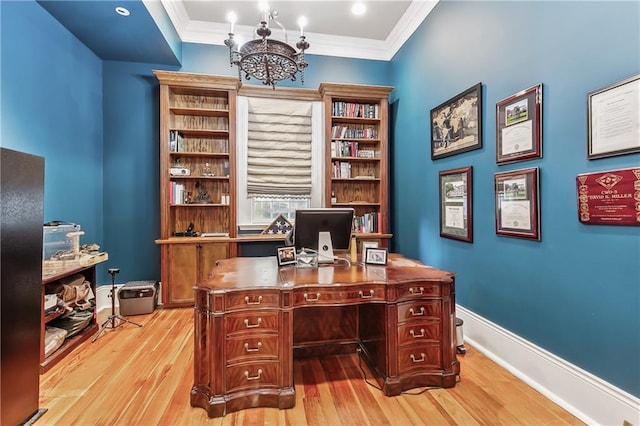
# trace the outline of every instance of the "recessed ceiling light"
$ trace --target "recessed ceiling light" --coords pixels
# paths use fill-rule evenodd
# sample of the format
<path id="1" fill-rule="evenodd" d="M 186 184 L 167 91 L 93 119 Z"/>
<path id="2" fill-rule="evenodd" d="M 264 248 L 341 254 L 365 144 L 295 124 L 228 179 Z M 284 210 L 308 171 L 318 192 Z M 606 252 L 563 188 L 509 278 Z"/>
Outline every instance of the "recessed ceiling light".
<path id="1" fill-rule="evenodd" d="M 354 15 L 361 15 L 365 13 L 366 11 L 366 7 L 364 3 L 362 2 L 357 2 L 352 6 L 351 11 Z"/>
<path id="2" fill-rule="evenodd" d="M 116 13 L 117 13 L 122 16 L 128 16 L 130 15 L 130 11 L 126 8 L 121 6 L 119 6 L 115 8 Z"/>

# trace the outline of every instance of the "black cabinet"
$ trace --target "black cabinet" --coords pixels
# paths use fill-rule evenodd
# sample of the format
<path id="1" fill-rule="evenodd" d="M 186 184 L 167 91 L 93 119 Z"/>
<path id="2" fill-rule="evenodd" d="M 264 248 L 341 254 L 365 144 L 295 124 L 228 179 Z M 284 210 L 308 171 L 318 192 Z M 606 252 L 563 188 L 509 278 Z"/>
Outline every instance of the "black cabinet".
<path id="1" fill-rule="evenodd" d="M 39 369 L 42 271 L 44 158 L 6 149 L 0 147 L 0 182 L 1 228 L 0 310 L 0 425 L 19 425 L 39 415 Z"/>

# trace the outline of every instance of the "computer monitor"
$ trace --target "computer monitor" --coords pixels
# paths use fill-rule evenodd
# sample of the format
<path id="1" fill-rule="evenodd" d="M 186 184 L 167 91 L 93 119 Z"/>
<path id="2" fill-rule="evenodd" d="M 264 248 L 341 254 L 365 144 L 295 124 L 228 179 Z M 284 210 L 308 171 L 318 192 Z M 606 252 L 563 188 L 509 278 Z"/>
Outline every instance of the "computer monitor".
<path id="1" fill-rule="evenodd" d="M 297 252 L 307 249 L 312 252 L 317 252 L 318 256 L 318 263 L 334 263 L 334 257 L 333 250 L 348 250 L 349 248 L 354 214 L 354 209 L 350 208 L 308 208 L 296 210 L 294 232 L 294 242 Z"/>

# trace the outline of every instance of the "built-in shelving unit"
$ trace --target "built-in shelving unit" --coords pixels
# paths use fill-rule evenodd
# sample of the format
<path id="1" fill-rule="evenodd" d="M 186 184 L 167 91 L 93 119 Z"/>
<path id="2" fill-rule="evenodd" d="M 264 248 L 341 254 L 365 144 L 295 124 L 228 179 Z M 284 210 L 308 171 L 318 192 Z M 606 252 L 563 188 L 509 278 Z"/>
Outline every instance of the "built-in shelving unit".
<path id="1" fill-rule="evenodd" d="M 206 276 L 216 260 L 230 256 L 230 240 L 237 235 L 235 188 L 235 121 L 236 99 L 239 82 L 237 78 L 232 77 L 165 71 L 153 71 L 160 82 L 160 239 L 156 241 L 161 247 L 161 274 L 163 302 L 168 307 L 184 306 L 194 304 L 192 287 Z"/>
<path id="2" fill-rule="evenodd" d="M 358 221 L 357 239 L 379 239 L 385 247 L 390 237 L 388 219 L 388 97 L 393 87 L 380 86 L 322 83 L 319 88 L 325 107 L 325 132 L 326 136 L 325 157 L 325 182 L 326 194 L 325 205 L 333 207 L 353 207 Z"/>

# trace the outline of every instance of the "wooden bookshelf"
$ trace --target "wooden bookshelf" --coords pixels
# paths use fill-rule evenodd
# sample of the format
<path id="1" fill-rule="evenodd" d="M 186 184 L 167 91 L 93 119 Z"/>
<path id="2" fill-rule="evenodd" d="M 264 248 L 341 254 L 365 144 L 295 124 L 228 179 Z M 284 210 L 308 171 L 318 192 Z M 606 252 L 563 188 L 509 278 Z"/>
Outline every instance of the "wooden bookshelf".
<path id="1" fill-rule="evenodd" d="M 169 307 L 189 306 L 193 304 L 193 286 L 204 278 L 216 260 L 230 256 L 230 238 L 236 237 L 235 157 L 236 99 L 239 82 L 237 78 L 232 77 L 165 71 L 153 71 L 160 83 L 160 237 L 156 242 L 161 246 L 161 278 L 164 304 Z M 226 238 L 203 238 L 192 236 L 179 236 L 190 228 L 193 223 L 193 232 L 223 234 Z"/>
<path id="2" fill-rule="evenodd" d="M 388 176 L 388 126 L 389 116 L 388 97 L 393 88 L 385 86 L 360 85 L 329 83 L 322 83 L 319 88 L 325 107 L 325 133 L 326 137 L 325 152 L 325 205 L 333 207 L 353 207 L 357 217 L 362 219 L 362 226 L 358 233 L 358 240 L 379 240 L 382 246 L 388 246 L 387 242 L 391 235 L 389 231 Z"/>

